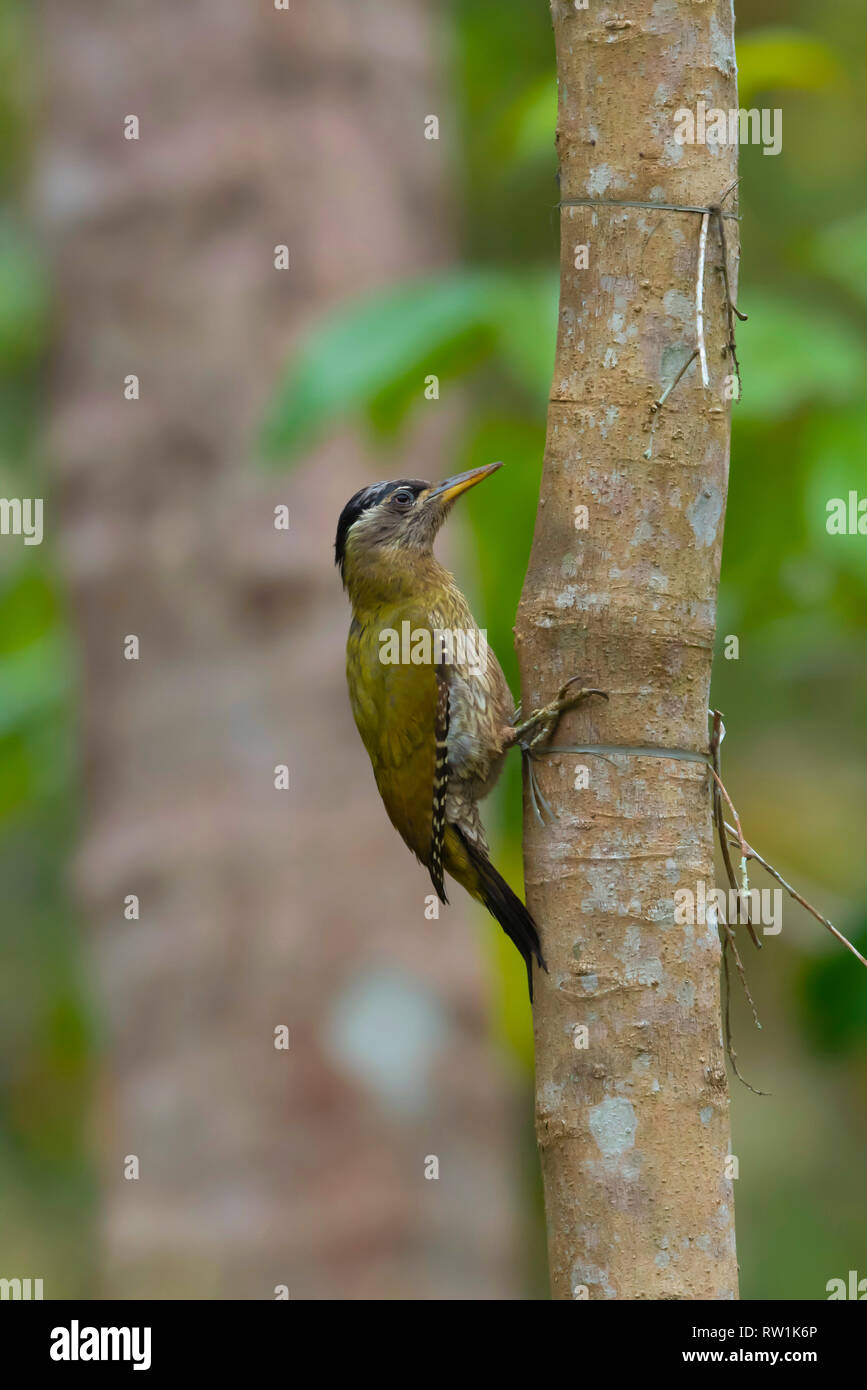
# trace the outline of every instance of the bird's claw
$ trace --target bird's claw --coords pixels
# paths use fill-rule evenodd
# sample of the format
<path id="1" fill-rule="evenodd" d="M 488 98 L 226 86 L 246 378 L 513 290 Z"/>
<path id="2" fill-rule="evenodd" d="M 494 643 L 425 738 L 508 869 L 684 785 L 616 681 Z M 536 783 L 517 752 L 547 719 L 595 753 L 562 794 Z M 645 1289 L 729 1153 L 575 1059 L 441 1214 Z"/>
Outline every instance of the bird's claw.
<path id="1" fill-rule="evenodd" d="M 573 676 L 561 687 L 554 705 L 558 707 L 560 715 L 576 707 L 587 698 L 593 695 L 597 695 L 608 701 L 609 697 L 608 693 L 598 688 L 583 687 L 570 696 L 568 693 L 571 687 L 583 679 L 579 676 Z"/>
<path id="2" fill-rule="evenodd" d="M 530 800 L 536 818 L 540 825 L 545 825 L 543 810 L 551 820 L 558 818 L 541 793 L 536 780 L 533 762 L 543 754 L 535 750 L 550 739 L 554 732 L 561 716 L 576 707 L 590 696 L 597 695 L 606 700 L 609 698 L 607 692 L 591 687 L 582 687 L 576 691 L 571 689 L 583 679 L 579 675 L 567 680 L 559 691 L 556 699 L 546 706 L 536 711 L 514 729 L 513 740 L 521 749 L 527 760 L 528 783 Z"/>
<path id="3" fill-rule="evenodd" d="M 606 692 L 596 688 L 583 686 L 570 694 L 572 687 L 583 679 L 579 676 L 574 676 L 564 683 L 559 692 L 557 698 L 548 705 L 536 711 L 516 728 L 514 741 L 530 756 L 535 756 L 533 750 L 552 736 L 562 715 L 574 709 L 586 699 L 596 694 L 607 701 L 609 697 Z M 532 737 L 526 736 L 532 733 Z"/>

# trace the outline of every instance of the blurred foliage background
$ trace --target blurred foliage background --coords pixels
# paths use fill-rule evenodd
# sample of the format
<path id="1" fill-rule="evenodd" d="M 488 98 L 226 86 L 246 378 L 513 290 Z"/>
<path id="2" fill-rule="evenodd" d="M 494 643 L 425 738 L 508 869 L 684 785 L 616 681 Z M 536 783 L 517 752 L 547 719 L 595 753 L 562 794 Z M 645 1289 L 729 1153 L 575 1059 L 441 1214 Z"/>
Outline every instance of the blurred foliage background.
<path id="1" fill-rule="evenodd" d="M 863 787 L 867 541 L 825 532 L 826 501 L 867 485 L 867 206 L 864 202 L 867 118 L 860 90 L 867 57 L 867 24 L 861 0 L 821 7 L 804 0 L 737 0 L 740 104 L 783 108 L 783 153 L 771 159 L 749 145 L 741 151 L 741 307 L 750 315 L 739 336 L 745 398 L 736 406 L 713 697 L 727 720 L 726 779 L 753 843 L 845 932 L 867 950 Z M 443 474 L 503 458 L 498 487 L 467 499 L 459 575 L 516 689 L 511 630 L 530 544 L 542 456 L 557 306 L 557 247 L 554 60 L 548 6 L 520 0 L 454 0 L 442 9 L 442 59 L 456 125 L 443 121 L 439 144 L 423 153 L 447 161 L 462 250 L 458 265 L 346 307 L 317 329 L 276 388 L 261 443 L 272 467 L 283 467 L 343 417 L 362 417 L 371 427 L 371 477 L 398 476 L 417 413 L 449 407 L 454 426 Z M 96 1044 L 64 871 L 76 822 L 75 660 L 49 542 L 0 549 L 0 866 L 4 899 L 0 988 L 0 1215 L 4 1261 L 24 1274 L 49 1261 L 73 1291 L 87 1294 L 94 1183 L 82 1131 Z M 742 1295 L 755 1298 L 824 1297 L 827 1279 L 867 1270 L 867 1214 L 862 1181 L 867 1124 L 867 975 L 795 904 L 785 901 L 783 934 L 746 959 L 763 1029 L 758 1034 L 740 997 L 734 999 L 735 1042 L 742 1071 L 765 1098 L 732 1083 Z M 4 495 L 46 495 L 38 426 L 41 375 L 51 340 L 51 289 L 24 213 L 39 82 L 38 55 L 21 0 L 0 0 L 0 473 Z M 499 1042 L 530 1075 L 531 1038 L 519 960 L 484 918 L 478 930 L 497 982 Z M 514 881 L 520 876 L 520 768 L 515 759 L 487 816 Z M 541 1231 L 541 1207 L 528 1118 L 526 1203 Z M 527 1292 L 545 1292 L 537 1239 L 528 1259 Z M 424 400 L 424 378 L 439 376 L 441 403 Z M 728 634 L 739 637 L 739 659 L 722 657 Z"/>

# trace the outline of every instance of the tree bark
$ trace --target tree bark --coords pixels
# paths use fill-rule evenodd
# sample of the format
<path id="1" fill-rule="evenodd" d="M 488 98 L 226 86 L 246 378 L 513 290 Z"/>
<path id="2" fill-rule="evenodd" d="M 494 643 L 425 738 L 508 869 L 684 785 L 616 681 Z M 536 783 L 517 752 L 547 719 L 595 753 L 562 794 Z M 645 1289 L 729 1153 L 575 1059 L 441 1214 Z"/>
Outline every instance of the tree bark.
<path id="1" fill-rule="evenodd" d="M 720 1010 L 718 933 L 713 924 L 675 925 L 675 891 L 714 883 L 708 770 L 701 762 L 594 752 L 548 756 L 534 765 L 541 791 L 559 818 L 541 828 L 525 799 L 525 864 L 528 902 L 540 925 L 550 974 L 539 979 L 536 1005 L 537 1125 L 545 1188 L 552 1287 L 554 1297 L 730 1299 L 737 1296 L 727 1088 Z M 533 548 L 516 628 L 525 710 L 542 704 L 573 673 L 610 692 L 610 704 L 595 699 L 564 718 L 553 742 L 704 751 L 729 452 L 727 324 L 719 230 L 709 223 L 704 298 L 709 386 L 704 390 L 697 359 L 656 415 L 650 409 L 695 348 L 700 213 L 605 205 L 562 207 L 560 317 L 543 478 Z M 557 134 L 562 200 L 620 200 L 700 206 L 716 203 L 736 175 L 737 146 L 675 143 L 677 109 L 737 108 L 731 0 L 636 0 L 627 19 L 553 0 L 560 102 Z M 726 221 L 732 293 L 736 279 L 737 222 Z M 588 246 L 589 267 L 577 269 L 579 246 Z"/>

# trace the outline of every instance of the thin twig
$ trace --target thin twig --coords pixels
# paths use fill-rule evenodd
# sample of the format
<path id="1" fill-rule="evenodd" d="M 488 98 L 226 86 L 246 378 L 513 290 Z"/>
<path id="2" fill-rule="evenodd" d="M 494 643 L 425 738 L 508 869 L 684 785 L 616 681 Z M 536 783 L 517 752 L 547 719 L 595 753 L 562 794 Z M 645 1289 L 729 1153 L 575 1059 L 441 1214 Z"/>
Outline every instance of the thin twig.
<path id="1" fill-rule="evenodd" d="M 708 388 L 709 382 L 704 333 L 703 298 L 707 236 L 710 214 L 706 211 L 702 216 L 699 249 L 699 253 L 696 286 L 696 323 L 697 349 L 699 354 L 703 387 Z"/>
<path id="2" fill-rule="evenodd" d="M 740 181 L 740 176 L 738 176 L 727 186 L 719 200 L 720 208 L 725 202 L 729 196 L 738 185 Z M 736 214 L 726 214 L 726 215 L 736 217 Z"/>
<path id="3" fill-rule="evenodd" d="M 762 866 L 785 890 L 795 900 L 818 921 L 867 968 L 867 960 L 858 950 L 834 925 L 787 882 L 779 872 L 757 851 L 745 839 L 737 811 L 719 775 L 719 749 L 724 733 L 721 714 L 715 710 L 708 712 L 713 714 L 713 728 L 710 745 L 712 763 L 709 769 L 716 785 L 714 796 L 715 816 L 720 794 L 724 797 L 733 815 L 734 826 L 722 819 L 722 826 L 732 838 L 731 846 L 739 848 L 743 864 L 752 859 Z M 725 858 L 726 844 L 721 836 L 721 847 Z"/>
<path id="4" fill-rule="evenodd" d="M 788 883 L 776 869 L 748 844 L 744 844 L 741 833 L 726 821 L 725 827 L 733 837 L 738 838 L 732 841 L 740 846 L 746 858 L 753 859 L 778 881 L 790 896 L 802 906 L 819 922 L 867 968 L 867 960 L 858 950 L 839 930 Z"/>
<path id="5" fill-rule="evenodd" d="M 762 1096 L 770 1094 L 759 1090 L 751 1085 L 742 1075 L 737 1065 L 736 1056 L 732 1040 L 731 1021 L 731 987 L 728 963 L 728 951 L 730 943 L 735 950 L 733 933 L 729 932 L 723 942 L 722 957 L 725 991 L 724 1020 L 724 1031 L 726 1052 L 737 1079 L 754 1094 Z"/>
<path id="6" fill-rule="evenodd" d="M 725 1003 L 724 1022 L 726 1051 L 736 1076 L 749 1090 L 758 1095 L 765 1094 L 750 1084 L 739 1070 L 732 1038 L 731 1017 L 731 987 L 728 963 L 728 950 L 732 951 L 743 990 L 751 1009 L 756 1027 L 762 1028 L 747 981 L 744 968 L 738 952 L 735 936 L 726 914 L 723 924 L 725 932 L 722 948 L 722 956 L 725 990 Z M 713 818 L 716 826 L 730 888 L 737 885 L 725 835 L 721 792 L 725 791 L 720 777 L 721 765 L 720 748 L 725 735 L 725 728 L 720 710 L 712 710 L 713 724 L 709 748 L 711 759 L 711 768 L 715 781 L 713 797 Z M 746 904 L 746 924 L 754 943 L 760 947 L 751 919 L 750 906 Z M 741 898 L 737 898 L 737 917 L 741 920 Z"/>
<path id="7" fill-rule="evenodd" d="M 725 833 L 725 823 L 722 808 L 721 793 L 724 795 L 736 819 L 737 813 L 721 779 L 720 748 L 725 732 L 720 711 L 713 710 L 713 728 L 710 746 L 712 762 L 711 770 L 716 784 L 714 789 L 713 812 L 722 856 L 730 888 L 738 892 L 738 885 L 731 859 Z M 744 921 L 753 942 L 757 949 L 761 949 L 761 942 L 756 933 L 752 920 L 750 900 L 748 896 L 745 904 L 739 894 L 737 901 L 737 921 Z M 748 891 L 748 880 L 745 873 L 743 887 Z M 741 913 L 742 906 L 746 915 L 742 918 Z"/>
<path id="8" fill-rule="evenodd" d="M 665 403 L 668 398 L 672 393 L 692 363 L 699 354 L 697 347 L 682 366 L 674 379 L 659 398 L 651 403 L 650 410 L 654 412 L 658 411 Z"/>
<path id="9" fill-rule="evenodd" d="M 736 835 L 738 844 L 744 857 L 749 857 L 749 848 L 744 838 L 737 811 L 725 787 L 715 769 L 710 767 L 711 774 L 726 801 L 733 815 L 736 827 L 731 833 Z"/>
<path id="10" fill-rule="evenodd" d="M 722 255 L 722 272 L 724 284 L 728 330 L 728 340 L 726 348 L 731 357 L 737 383 L 737 398 L 740 402 L 742 396 L 742 385 L 740 367 L 736 349 L 735 316 L 741 321 L 747 321 L 747 316 L 740 311 L 734 303 L 732 296 L 728 272 L 728 251 L 723 212 L 720 205 L 716 205 L 713 210 L 715 221 L 718 228 Z M 723 196 L 723 200 L 735 185 L 731 184 Z"/>
<path id="11" fill-rule="evenodd" d="M 738 951 L 735 936 L 730 923 L 724 918 L 721 923 L 717 918 L 718 925 L 722 925 L 725 931 L 727 941 L 730 943 L 731 949 L 746 998 L 750 1006 L 756 1026 L 761 1029 L 761 1025 L 753 999 L 747 983 L 744 967 Z"/>

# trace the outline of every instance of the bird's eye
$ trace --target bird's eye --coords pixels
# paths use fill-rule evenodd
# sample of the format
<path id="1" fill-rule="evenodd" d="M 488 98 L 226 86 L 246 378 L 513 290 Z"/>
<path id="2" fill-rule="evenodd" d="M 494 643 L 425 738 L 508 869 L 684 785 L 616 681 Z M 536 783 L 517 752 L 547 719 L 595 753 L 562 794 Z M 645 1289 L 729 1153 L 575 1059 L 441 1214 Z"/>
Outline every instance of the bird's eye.
<path id="1" fill-rule="evenodd" d="M 404 509 L 410 507 L 415 500 L 413 492 L 407 488 L 400 488 L 393 494 L 392 501 L 399 507 Z"/>

